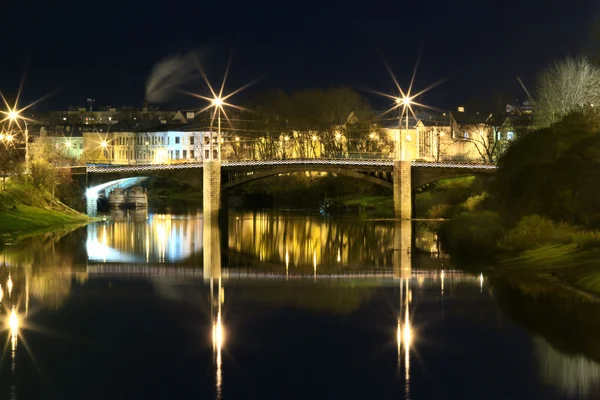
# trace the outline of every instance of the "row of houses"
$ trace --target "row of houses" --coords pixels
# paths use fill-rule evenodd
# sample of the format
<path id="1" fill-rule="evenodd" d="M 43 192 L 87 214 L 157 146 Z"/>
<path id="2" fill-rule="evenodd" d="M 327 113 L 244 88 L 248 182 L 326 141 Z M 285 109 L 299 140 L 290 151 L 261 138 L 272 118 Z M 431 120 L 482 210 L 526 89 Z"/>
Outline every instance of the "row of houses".
<path id="1" fill-rule="evenodd" d="M 180 111 L 169 120 L 122 120 L 117 123 L 105 124 L 55 124 L 37 127 L 37 132 L 32 132 L 35 139 L 32 145 L 39 148 L 49 146 L 80 162 L 98 162 L 120 164 L 170 163 L 200 161 L 217 155 L 217 149 L 221 149 L 223 159 L 255 158 L 285 158 L 343 156 L 350 156 L 365 148 L 357 145 L 358 138 L 348 136 L 342 127 L 328 138 L 321 135 L 282 134 L 268 140 L 256 134 L 232 133 L 224 128 L 221 143 L 216 143 L 216 134 L 206 116 L 184 115 Z M 373 142 L 369 152 L 364 156 L 394 157 L 395 148 L 393 144 L 399 137 L 403 142 L 404 159 L 435 161 L 460 160 L 470 162 L 491 162 L 521 132 L 525 131 L 530 123 L 530 116 L 511 115 L 500 118 L 487 114 L 467 113 L 463 111 L 440 113 L 418 113 L 407 120 L 391 119 L 381 119 L 369 135 L 363 135 L 361 140 Z M 268 148 L 270 153 L 263 152 Z"/>

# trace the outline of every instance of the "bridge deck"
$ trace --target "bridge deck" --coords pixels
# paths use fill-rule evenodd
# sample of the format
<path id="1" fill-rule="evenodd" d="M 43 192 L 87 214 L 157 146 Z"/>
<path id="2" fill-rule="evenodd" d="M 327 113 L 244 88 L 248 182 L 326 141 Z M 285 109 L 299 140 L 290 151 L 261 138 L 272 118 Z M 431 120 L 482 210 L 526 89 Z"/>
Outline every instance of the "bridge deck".
<path id="1" fill-rule="evenodd" d="M 222 161 L 221 165 L 223 169 L 244 169 L 250 167 L 298 166 L 329 166 L 352 167 L 373 167 L 381 169 L 392 169 L 394 160 L 368 159 L 288 159 L 286 160 L 256 160 Z M 189 163 L 129 165 L 111 164 L 102 165 L 92 164 L 87 166 L 88 173 L 137 172 L 168 170 L 176 170 L 198 168 L 203 168 L 203 162 L 191 162 Z M 497 165 L 489 164 L 466 163 L 456 162 L 435 162 L 411 161 L 412 168 L 437 168 L 456 169 L 479 170 L 495 170 Z"/>

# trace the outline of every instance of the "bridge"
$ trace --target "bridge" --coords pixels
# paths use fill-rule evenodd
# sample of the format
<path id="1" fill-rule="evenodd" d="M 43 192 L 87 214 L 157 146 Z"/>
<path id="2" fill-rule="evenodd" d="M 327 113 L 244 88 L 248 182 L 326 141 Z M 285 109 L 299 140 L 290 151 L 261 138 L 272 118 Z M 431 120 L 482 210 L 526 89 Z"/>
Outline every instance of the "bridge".
<path id="1" fill-rule="evenodd" d="M 202 182 L 205 215 L 217 216 L 221 206 L 221 192 L 249 182 L 277 175 L 301 172 L 325 172 L 359 179 L 386 187 L 393 190 L 395 215 L 401 219 L 410 219 L 412 215 L 412 204 L 414 189 L 444 178 L 488 174 L 494 173 L 497 167 L 492 164 L 482 164 L 455 162 L 403 161 L 388 159 L 316 158 L 312 159 L 255 160 L 210 160 L 202 162 L 177 163 L 173 164 L 115 165 L 87 165 L 86 172 L 94 181 L 112 179 L 116 180 L 128 177 L 152 174 L 169 173 L 181 174 L 185 171 L 203 179 L 197 179 L 198 183 Z"/>

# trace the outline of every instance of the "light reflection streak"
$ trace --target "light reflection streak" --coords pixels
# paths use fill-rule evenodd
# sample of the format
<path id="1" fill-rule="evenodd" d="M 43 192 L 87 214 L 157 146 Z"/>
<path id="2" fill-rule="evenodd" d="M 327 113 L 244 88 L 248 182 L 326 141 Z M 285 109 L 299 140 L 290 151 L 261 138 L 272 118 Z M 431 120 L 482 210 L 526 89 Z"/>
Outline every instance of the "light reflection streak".
<path id="1" fill-rule="evenodd" d="M 287 249 L 286 248 L 285 256 L 286 274 L 286 281 L 289 277 L 289 253 Z"/>
<path id="2" fill-rule="evenodd" d="M 313 251 L 313 262 L 314 280 L 316 281 L 317 262 L 317 258 L 316 251 L 317 250 Z"/>
<path id="3" fill-rule="evenodd" d="M 403 361 L 404 370 L 405 398 L 409 400 L 410 388 L 410 350 L 414 339 L 413 336 L 413 329 L 411 324 L 410 309 L 411 297 L 412 299 L 410 288 L 410 278 L 400 280 L 400 311 L 397 320 L 397 330 L 396 334 L 397 344 L 397 352 L 398 356 L 397 363 L 398 372 L 400 372 L 402 368 L 402 361 Z M 402 356 L 405 358 L 402 360 Z"/>
<path id="4" fill-rule="evenodd" d="M 211 307 L 212 329 L 212 336 L 215 372 L 215 383 L 216 399 L 222 399 L 222 351 L 225 340 L 225 332 L 222 320 L 222 304 L 224 301 L 224 288 L 220 277 L 218 283 L 216 305 L 215 304 L 213 285 L 213 279 L 211 278 L 210 284 L 211 300 Z M 217 309 L 215 317 L 214 315 L 215 305 Z"/>
<path id="5" fill-rule="evenodd" d="M 483 285 L 484 279 L 483 274 L 481 273 L 479 278 L 480 286 L 480 293 L 482 293 L 483 289 Z"/>
<path id="6" fill-rule="evenodd" d="M 12 291 L 13 285 L 13 284 L 10 274 L 7 281 L 7 285 L 9 296 L 10 299 Z"/>

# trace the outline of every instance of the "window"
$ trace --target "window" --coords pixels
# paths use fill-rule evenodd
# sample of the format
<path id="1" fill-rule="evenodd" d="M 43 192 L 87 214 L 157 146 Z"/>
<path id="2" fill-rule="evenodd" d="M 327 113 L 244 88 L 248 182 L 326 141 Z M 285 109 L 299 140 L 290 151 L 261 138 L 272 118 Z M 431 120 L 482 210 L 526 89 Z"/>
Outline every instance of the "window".
<path id="1" fill-rule="evenodd" d="M 194 145 L 194 137 L 193 135 L 189 137 L 189 143 L 190 145 Z"/>
<path id="2" fill-rule="evenodd" d="M 469 139 L 470 137 L 470 136 L 469 132 L 464 132 L 463 137 L 465 139 Z"/>
<path id="3" fill-rule="evenodd" d="M 510 140 L 514 139 L 514 133 L 513 131 L 509 131 L 508 133 L 507 131 L 507 139 Z"/>
<path id="4" fill-rule="evenodd" d="M 179 159 L 179 150 L 175 150 L 175 159 Z"/>
<path id="5" fill-rule="evenodd" d="M 183 150 L 182 153 L 182 158 L 186 159 L 187 157 L 187 150 Z"/>
<path id="6" fill-rule="evenodd" d="M 205 159 L 209 159 L 210 154 L 209 150 L 205 150 Z"/>
<path id="7" fill-rule="evenodd" d="M 180 144 L 180 137 L 176 136 L 178 137 L 175 137 L 175 144 Z"/>
<path id="8" fill-rule="evenodd" d="M 192 159 L 196 158 L 194 156 L 194 150 L 190 150 L 190 158 Z"/>

